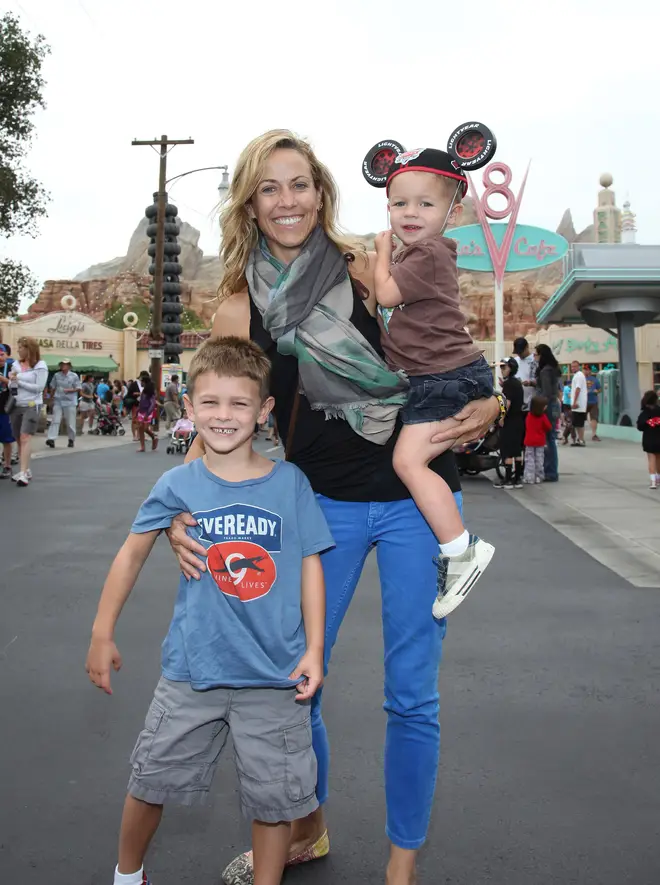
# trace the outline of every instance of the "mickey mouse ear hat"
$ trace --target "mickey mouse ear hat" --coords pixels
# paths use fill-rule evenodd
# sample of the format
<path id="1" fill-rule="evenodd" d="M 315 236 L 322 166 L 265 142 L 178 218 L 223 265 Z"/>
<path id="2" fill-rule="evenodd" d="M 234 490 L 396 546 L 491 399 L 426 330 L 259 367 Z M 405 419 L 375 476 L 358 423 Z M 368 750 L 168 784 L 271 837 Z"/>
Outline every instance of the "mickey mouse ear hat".
<path id="1" fill-rule="evenodd" d="M 434 173 L 460 182 L 463 196 L 467 194 L 468 182 L 465 170 L 478 169 L 489 163 L 495 154 L 496 141 L 492 131 L 482 123 L 470 122 L 458 127 L 449 138 L 446 152 L 431 148 L 426 148 L 406 151 L 398 141 L 387 140 L 377 143 L 367 154 L 362 165 L 363 176 L 372 186 L 389 190 L 390 183 L 395 176 L 407 171 L 422 171 Z"/>

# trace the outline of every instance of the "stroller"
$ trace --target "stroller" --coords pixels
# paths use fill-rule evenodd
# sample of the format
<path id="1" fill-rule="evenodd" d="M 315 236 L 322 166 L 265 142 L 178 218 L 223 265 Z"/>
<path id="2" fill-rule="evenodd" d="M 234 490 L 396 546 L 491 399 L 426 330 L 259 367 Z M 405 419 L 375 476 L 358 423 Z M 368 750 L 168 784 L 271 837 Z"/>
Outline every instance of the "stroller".
<path id="1" fill-rule="evenodd" d="M 126 431 L 114 407 L 109 403 L 99 404 L 97 401 L 96 406 L 97 425 L 90 433 L 97 435 L 101 435 L 124 436 Z"/>
<path id="2" fill-rule="evenodd" d="M 187 454 L 194 437 L 194 425 L 192 421 L 185 416 L 177 420 L 171 431 L 170 442 L 166 450 L 167 454 Z"/>

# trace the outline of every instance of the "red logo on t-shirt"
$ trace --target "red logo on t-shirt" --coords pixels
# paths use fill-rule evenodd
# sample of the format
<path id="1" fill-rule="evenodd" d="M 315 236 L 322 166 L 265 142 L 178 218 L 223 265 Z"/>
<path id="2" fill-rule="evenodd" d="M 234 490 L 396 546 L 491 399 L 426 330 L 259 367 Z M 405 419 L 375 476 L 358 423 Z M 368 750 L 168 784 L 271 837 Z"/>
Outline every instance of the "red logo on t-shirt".
<path id="1" fill-rule="evenodd" d="M 267 595 L 275 582 L 277 574 L 275 564 L 269 552 L 257 544 L 251 542 L 238 540 L 216 543 L 208 549 L 208 567 L 218 587 L 225 595 L 237 598 L 243 602 L 250 602 Z"/>

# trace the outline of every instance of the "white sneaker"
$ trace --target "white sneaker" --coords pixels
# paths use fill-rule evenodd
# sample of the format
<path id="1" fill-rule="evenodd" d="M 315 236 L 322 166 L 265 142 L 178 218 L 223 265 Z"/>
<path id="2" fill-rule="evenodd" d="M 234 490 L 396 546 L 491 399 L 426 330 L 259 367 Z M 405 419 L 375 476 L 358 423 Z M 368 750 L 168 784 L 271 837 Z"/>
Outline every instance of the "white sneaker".
<path id="1" fill-rule="evenodd" d="M 12 478 L 18 486 L 24 487 L 29 484 L 29 478 L 26 472 L 19 472 Z"/>
<path id="2" fill-rule="evenodd" d="M 440 556 L 436 562 L 438 566 L 438 595 L 433 607 L 433 615 L 438 621 L 452 612 L 466 597 L 490 562 L 495 551 L 494 547 L 476 536 L 470 535 L 468 549 L 459 556 Z"/>
<path id="3" fill-rule="evenodd" d="M 658 485 L 656 480 L 654 478 L 650 483 L 650 489 L 654 490 L 658 488 Z"/>
<path id="4" fill-rule="evenodd" d="M 25 471 L 25 475 L 28 480 L 32 480 L 33 477 L 30 469 L 29 469 Z"/>

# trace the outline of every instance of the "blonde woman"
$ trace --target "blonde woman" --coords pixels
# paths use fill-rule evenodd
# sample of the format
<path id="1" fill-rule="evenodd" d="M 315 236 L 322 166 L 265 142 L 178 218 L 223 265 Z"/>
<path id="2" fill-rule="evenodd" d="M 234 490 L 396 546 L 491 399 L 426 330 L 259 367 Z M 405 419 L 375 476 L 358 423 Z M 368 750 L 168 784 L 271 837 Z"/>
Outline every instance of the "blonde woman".
<path id="1" fill-rule="evenodd" d="M 10 416 L 13 435 L 19 446 L 19 471 L 11 478 L 21 487 L 27 486 L 32 478 L 30 463 L 32 451 L 32 437 L 37 431 L 39 415 L 43 402 L 43 393 L 48 377 L 48 369 L 46 363 L 41 359 L 39 344 L 35 338 L 21 338 L 18 344 L 18 359 L 14 361 L 9 379 L 9 388 L 15 398 L 15 406 Z"/>
<path id="2" fill-rule="evenodd" d="M 253 140 L 240 155 L 222 217 L 224 278 L 212 334 L 248 337 L 262 346 L 272 361 L 271 393 L 275 398 L 275 418 L 290 460 L 307 474 L 328 522 L 337 547 L 322 557 L 327 591 L 325 654 L 326 666 L 370 550 L 375 547 L 381 584 L 384 645 L 386 730 L 385 785 L 390 856 L 386 876 L 387 885 L 414 885 L 417 851 L 425 841 L 433 800 L 439 755 L 438 672 L 446 623 L 433 620 L 431 610 L 436 594 L 438 543 L 391 466 L 393 449 L 400 427 L 397 417 L 401 389 L 382 361 L 374 293 L 372 255 L 357 250 L 341 236 L 337 224 L 338 195 L 335 181 L 308 144 L 290 132 L 278 129 Z M 323 807 L 292 826 L 289 864 L 307 862 L 329 853 L 329 841 Z M 318 764 L 317 797 L 322 806 L 328 797 L 329 745 L 318 692 L 311 707 L 313 742 Z M 198 578 L 204 549 L 185 535 L 185 525 L 197 523 L 188 515 L 178 518 L 169 536 L 185 575 Z M 460 442 L 476 438 L 499 416 L 499 404 L 494 398 L 471 403 L 458 417 L 464 428 Z M 235 858 L 222 875 L 226 885 L 245 885 L 254 881 L 250 853 Z M 452 452 L 446 452 L 430 465 L 448 482 L 460 506 L 460 486 Z M 204 454 L 198 437 L 187 459 Z M 373 384 L 358 375 L 365 364 Z"/>

